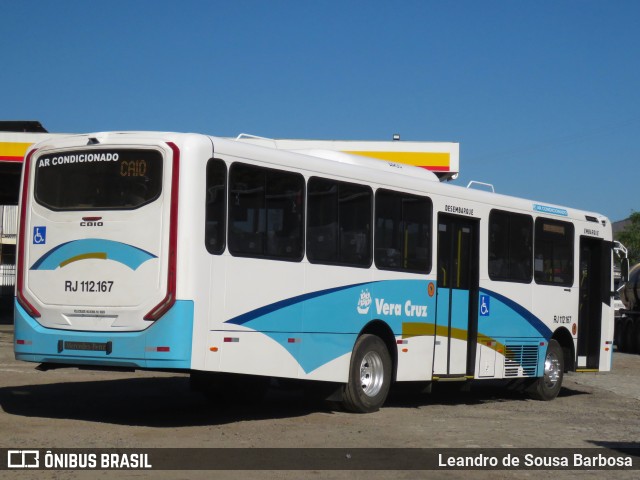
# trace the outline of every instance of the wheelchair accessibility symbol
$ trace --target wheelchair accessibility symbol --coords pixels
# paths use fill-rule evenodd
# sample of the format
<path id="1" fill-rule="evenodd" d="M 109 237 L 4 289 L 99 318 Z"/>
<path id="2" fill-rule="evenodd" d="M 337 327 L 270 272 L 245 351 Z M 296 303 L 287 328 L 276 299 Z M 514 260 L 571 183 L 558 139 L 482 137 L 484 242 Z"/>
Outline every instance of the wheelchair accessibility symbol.
<path id="1" fill-rule="evenodd" d="M 40 245 L 45 244 L 46 242 L 46 227 L 42 226 L 35 226 L 33 232 L 33 244 Z"/>
<path id="2" fill-rule="evenodd" d="M 489 316 L 490 314 L 490 297 L 487 295 L 480 295 L 480 316 Z"/>

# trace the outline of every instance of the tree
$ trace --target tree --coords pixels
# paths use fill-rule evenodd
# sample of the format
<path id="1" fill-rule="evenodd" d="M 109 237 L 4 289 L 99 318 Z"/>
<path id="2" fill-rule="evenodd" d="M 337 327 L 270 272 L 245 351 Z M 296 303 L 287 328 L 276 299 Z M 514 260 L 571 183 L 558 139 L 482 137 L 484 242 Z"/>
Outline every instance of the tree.
<path id="1" fill-rule="evenodd" d="M 616 239 L 622 243 L 628 250 L 629 261 L 631 265 L 640 262 L 640 212 L 632 212 L 629 218 L 630 222 L 623 230 L 618 233 Z"/>

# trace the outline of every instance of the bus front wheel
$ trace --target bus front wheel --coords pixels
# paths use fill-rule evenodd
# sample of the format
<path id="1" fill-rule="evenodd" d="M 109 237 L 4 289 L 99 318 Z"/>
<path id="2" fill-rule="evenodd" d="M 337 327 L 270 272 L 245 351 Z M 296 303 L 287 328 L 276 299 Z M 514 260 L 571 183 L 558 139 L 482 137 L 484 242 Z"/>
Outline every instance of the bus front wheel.
<path id="1" fill-rule="evenodd" d="M 343 405 L 347 410 L 358 413 L 368 413 L 377 411 L 384 403 L 388 394 L 391 382 L 391 357 L 385 344 L 379 337 L 369 334 L 364 334 L 356 341 L 352 355 L 348 382 L 344 388 Z"/>
<path id="2" fill-rule="evenodd" d="M 549 341 L 545 359 L 543 376 L 536 379 L 527 390 L 530 397 L 539 400 L 543 400 L 547 401 L 556 398 L 561 388 L 564 374 L 564 358 L 562 349 L 557 341 L 553 339 Z"/>

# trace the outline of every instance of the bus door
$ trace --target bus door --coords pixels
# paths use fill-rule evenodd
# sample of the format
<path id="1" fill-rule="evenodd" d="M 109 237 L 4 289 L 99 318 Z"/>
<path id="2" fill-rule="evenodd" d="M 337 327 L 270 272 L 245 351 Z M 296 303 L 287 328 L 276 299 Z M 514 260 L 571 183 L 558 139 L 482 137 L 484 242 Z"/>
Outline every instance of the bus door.
<path id="1" fill-rule="evenodd" d="M 434 376 L 450 375 L 455 376 L 470 375 L 474 374 L 478 316 L 479 260 L 478 220 L 444 214 L 439 214 L 438 221 L 437 273 L 438 279 L 436 326 L 436 335 L 434 351 Z"/>
<path id="2" fill-rule="evenodd" d="M 580 277 L 579 293 L 580 303 L 579 307 L 577 353 L 578 360 L 577 367 L 581 369 L 599 369 L 601 339 L 602 303 L 610 305 L 611 299 L 610 277 L 611 261 L 611 253 L 610 244 L 600 239 L 588 237 L 580 237 Z"/>

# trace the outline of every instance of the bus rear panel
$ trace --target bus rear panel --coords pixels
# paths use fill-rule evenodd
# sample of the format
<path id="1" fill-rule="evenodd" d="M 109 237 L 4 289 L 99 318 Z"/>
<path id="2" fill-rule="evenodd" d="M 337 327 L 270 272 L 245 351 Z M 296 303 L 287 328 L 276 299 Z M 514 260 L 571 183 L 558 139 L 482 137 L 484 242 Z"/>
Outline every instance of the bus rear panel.
<path id="1" fill-rule="evenodd" d="M 177 195 L 178 162 L 179 150 L 173 143 L 131 146 L 110 141 L 108 146 L 88 145 L 84 136 L 84 145 L 31 151 L 24 163 L 16 308 L 15 317 L 16 358 L 29 361 L 104 365 L 140 368 L 190 368 L 192 302 L 175 302 L 175 262 L 177 206 L 171 207 Z"/>

